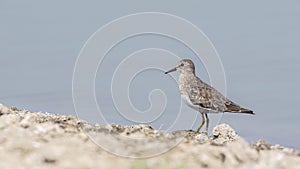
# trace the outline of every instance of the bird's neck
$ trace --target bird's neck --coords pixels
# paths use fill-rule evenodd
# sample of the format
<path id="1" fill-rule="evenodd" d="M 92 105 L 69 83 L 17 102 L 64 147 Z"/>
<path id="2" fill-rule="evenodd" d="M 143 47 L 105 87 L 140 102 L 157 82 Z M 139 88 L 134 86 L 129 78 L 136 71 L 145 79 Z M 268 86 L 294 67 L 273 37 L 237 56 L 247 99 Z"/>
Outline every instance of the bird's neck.
<path id="1" fill-rule="evenodd" d="M 190 77 L 188 76 L 196 76 L 194 72 L 187 71 L 189 72 L 182 72 L 181 71 L 180 76 Z"/>
<path id="2" fill-rule="evenodd" d="M 181 95 L 185 95 L 187 94 L 185 89 L 187 89 L 185 88 L 191 84 L 191 80 L 195 79 L 195 74 L 191 73 L 180 73 L 178 81 L 179 83 L 179 88 Z"/>
<path id="3" fill-rule="evenodd" d="M 185 84 L 183 83 L 188 83 L 189 80 L 194 79 L 195 75 L 194 73 L 190 72 L 182 72 L 181 74 L 180 72 L 179 79 L 179 83 Z"/>

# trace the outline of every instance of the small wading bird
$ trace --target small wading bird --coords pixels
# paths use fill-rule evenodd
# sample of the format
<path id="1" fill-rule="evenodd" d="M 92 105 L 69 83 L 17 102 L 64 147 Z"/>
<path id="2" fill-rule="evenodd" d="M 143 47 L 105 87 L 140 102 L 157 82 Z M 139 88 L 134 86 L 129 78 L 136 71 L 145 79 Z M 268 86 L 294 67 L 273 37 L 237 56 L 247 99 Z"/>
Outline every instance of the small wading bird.
<path id="1" fill-rule="evenodd" d="M 243 108 L 238 105 L 225 97 L 219 92 L 215 89 L 198 78 L 195 74 L 195 68 L 194 64 L 191 60 L 187 59 L 182 59 L 184 60 L 179 61 L 178 65 L 174 68 L 164 73 L 167 74 L 174 71 L 180 71 L 179 80 L 179 88 L 181 96 L 187 105 L 192 108 L 200 112 L 202 116 L 202 121 L 199 127 L 197 128 L 196 132 L 199 133 L 202 126 L 206 123 L 206 133 L 208 133 L 209 119 L 207 115 L 209 113 L 216 113 L 227 112 L 238 113 L 253 114 L 255 113 L 251 110 Z"/>

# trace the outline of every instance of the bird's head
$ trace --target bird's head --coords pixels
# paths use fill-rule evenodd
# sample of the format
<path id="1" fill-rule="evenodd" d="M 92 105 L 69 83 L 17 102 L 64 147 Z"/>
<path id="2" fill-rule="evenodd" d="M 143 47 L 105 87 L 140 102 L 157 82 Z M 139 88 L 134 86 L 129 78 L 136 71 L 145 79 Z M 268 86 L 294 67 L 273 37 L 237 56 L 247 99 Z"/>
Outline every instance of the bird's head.
<path id="1" fill-rule="evenodd" d="M 167 74 L 171 72 L 176 71 L 177 71 L 181 73 L 193 73 L 194 75 L 195 71 L 195 67 L 193 62 L 191 61 L 193 60 L 187 59 L 182 59 L 184 60 L 180 60 L 175 68 L 172 69 L 164 73 Z"/>

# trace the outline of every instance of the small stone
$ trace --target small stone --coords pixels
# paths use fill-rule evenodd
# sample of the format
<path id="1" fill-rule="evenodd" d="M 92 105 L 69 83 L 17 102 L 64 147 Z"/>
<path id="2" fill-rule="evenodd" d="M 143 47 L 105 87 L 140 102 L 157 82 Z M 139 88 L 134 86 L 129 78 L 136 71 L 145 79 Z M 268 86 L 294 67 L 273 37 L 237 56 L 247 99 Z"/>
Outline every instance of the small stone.
<path id="1" fill-rule="evenodd" d="M 7 114 L 11 113 L 11 110 L 7 107 L 1 104 L 0 105 L 0 115 Z"/>
<path id="2" fill-rule="evenodd" d="M 271 148 L 271 144 L 269 144 L 265 141 L 264 140 L 260 140 L 258 141 L 257 142 L 257 143 L 253 145 L 257 150 L 270 150 Z"/>
<path id="3" fill-rule="evenodd" d="M 10 110 L 15 111 L 22 111 L 16 107 L 11 107 Z"/>
<path id="4" fill-rule="evenodd" d="M 33 124 L 33 120 L 34 121 L 32 116 L 30 114 L 26 114 L 23 120 L 20 122 L 20 126 L 24 128 L 26 128 L 30 127 L 31 124 Z"/>
<path id="5" fill-rule="evenodd" d="M 195 139 L 201 144 L 208 142 L 209 138 L 207 134 L 208 133 L 201 133 L 197 135 L 196 134 Z"/>
<path id="6" fill-rule="evenodd" d="M 228 142 L 232 142 L 240 139 L 240 138 L 236 133 L 229 125 L 225 124 L 221 124 L 217 126 L 213 129 L 213 138 L 212 143 L 217 145 L 221 145 L 224 144 Z"/>
<path id="7" fill-rule="evenodd" d="M 44 162 L 50 164 L 55 163 L 57 161 L 55 159 L 45 158 L 44 157 Z"/>

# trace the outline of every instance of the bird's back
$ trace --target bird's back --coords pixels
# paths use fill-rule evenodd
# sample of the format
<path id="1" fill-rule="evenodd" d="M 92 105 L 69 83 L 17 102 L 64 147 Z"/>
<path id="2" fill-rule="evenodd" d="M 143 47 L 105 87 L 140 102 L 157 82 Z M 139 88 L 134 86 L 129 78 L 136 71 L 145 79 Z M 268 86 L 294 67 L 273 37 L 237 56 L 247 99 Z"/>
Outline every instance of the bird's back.
<path id="1" fill-rule="evenodd" d="M 179 87 L 182 95 L 187 95 L 190 100 L 190 102 L 194 105 L 201 107 L 203 109 L 209 110 L 211 112 L 230 112 L 243 113 L 254 114 L 252 110 L 245 109 L 241 107 L 225 97 L 218 91 L 211 86 L 204 82 L 194 74 L 181 74 L 179 78 Z"/>

